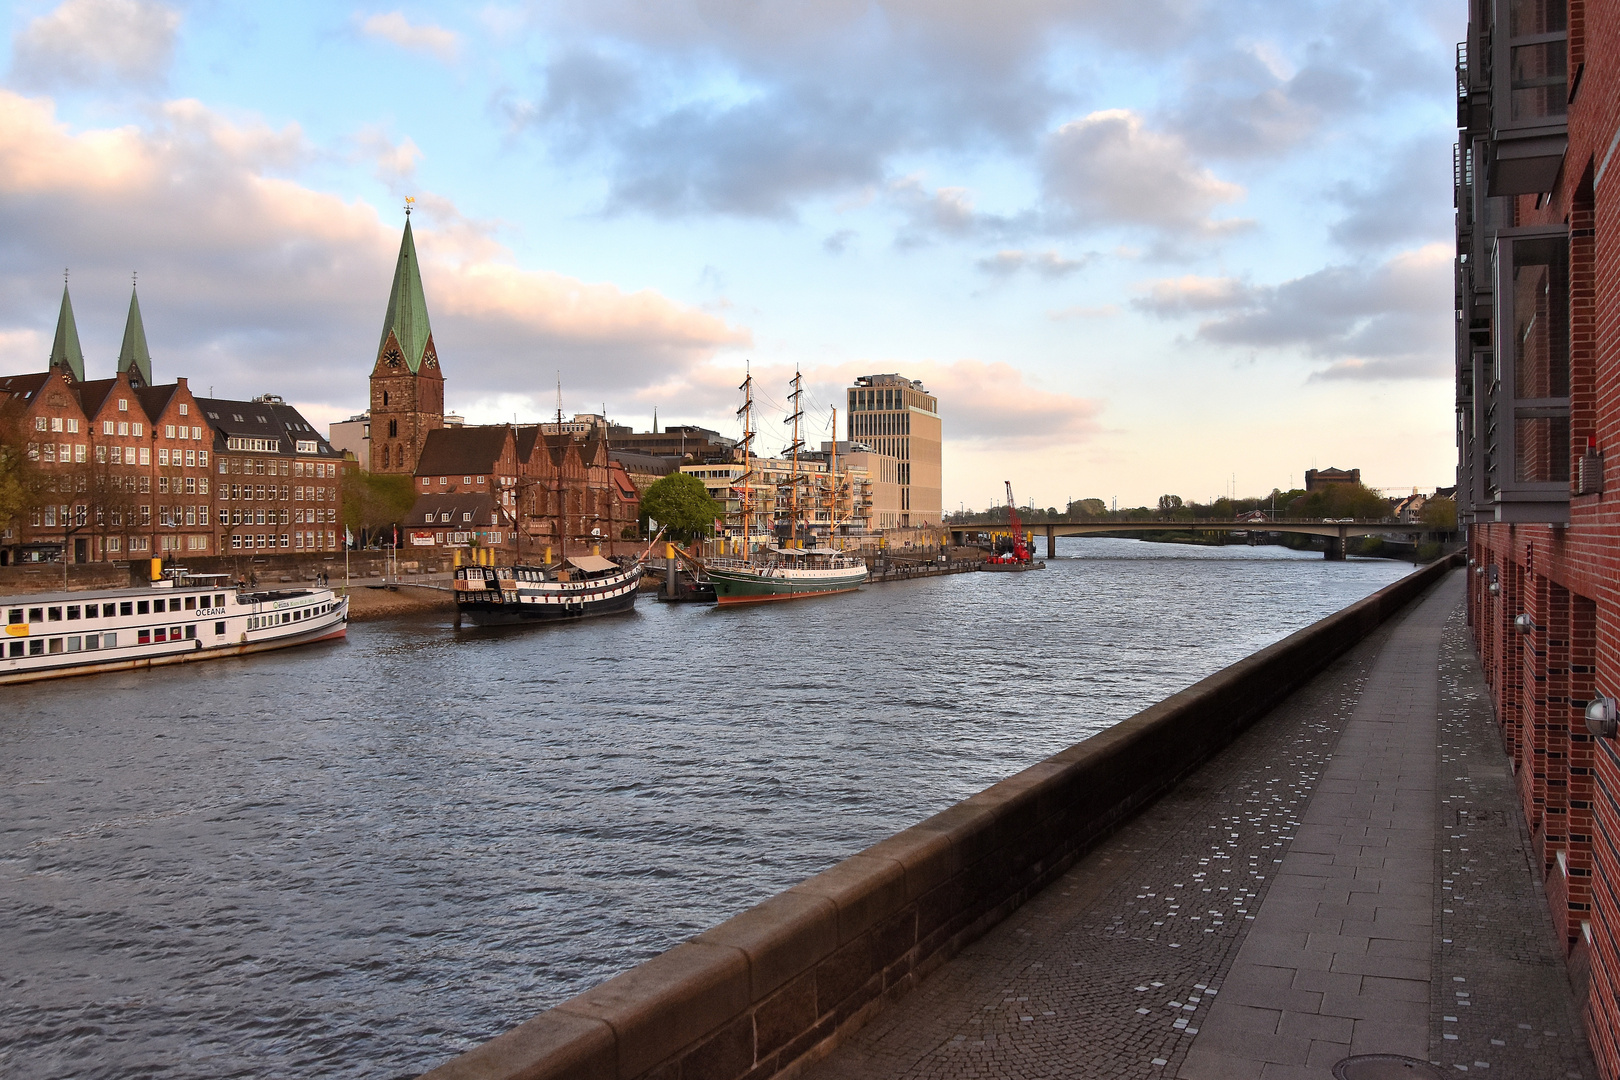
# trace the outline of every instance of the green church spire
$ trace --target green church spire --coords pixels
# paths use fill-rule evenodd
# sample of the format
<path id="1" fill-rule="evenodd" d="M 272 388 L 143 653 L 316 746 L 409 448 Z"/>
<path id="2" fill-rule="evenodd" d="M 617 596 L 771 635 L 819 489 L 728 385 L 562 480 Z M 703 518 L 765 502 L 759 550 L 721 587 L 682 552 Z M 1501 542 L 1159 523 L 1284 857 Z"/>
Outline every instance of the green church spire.
<path id="1" fill-rule="evenodd" d="M 76 382 L 83 382 L 85 377 L 84 360 L 67 285 L 64 279 L 64 289 L 56 332 L 48 366 L 52 369 L 60 368 L 66 371 L 70 379 Z"/>
<path id="2" fill-rule="evenodd" d="M 425 359 L 431 360 L 430 366 L 438 366 L 431 347 L 431 330 L 408 211 L 407 218 L 398 257 L 379 347 L 379 359 L 386 356 L 390 335 L 397 341 L 404 362 L 413 374 L 419 371 Z"/>
<path id="3" fill-rule="evenodd" d="M 152 386 L 151 361 L 136 289 L 132 284 L 132 294 L 123 341 L 118 360 L 117 371 L 129 373 L 129 380 L 133 386 Z"/>

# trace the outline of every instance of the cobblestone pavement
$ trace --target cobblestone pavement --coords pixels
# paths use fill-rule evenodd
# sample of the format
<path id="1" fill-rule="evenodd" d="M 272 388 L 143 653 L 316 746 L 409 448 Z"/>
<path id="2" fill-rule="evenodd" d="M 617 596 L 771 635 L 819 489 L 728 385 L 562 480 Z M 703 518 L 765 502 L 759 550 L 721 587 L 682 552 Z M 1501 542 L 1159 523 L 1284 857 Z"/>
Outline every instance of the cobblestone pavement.
<path id="1" fill-rule="evenodd" d="M 1596 1077 L 1565 968 L 1490 703 L 1459 607 L 1447 620 L 1439 656 L 1439 843 L 1434 874 L 1441 884 L 1434 901 L 1434 979 L 1431 1000 L 1431 1059 L 1453 1071 L 1499 1077 Z"/>
<path id="2" fill-rule="evenodd" d="M 1329 992 L 1385 1003 L 1412 1000 L 1395 1011 L 1429 1029 L 1430 984 L 1429 951 L 1412 941 L 1439 942 L 1429 903 L 1436 860 L 1432 833 L 1440 812 L 1433 774 L 1437 649 L 1445 619 L 1461 598 L 1455 575 L 1412 610 L 1372 635 L 1174 791 L 1116 834 L 1060 879 L 806 1072 L 809 1078 L 1104 1077 L 1329 1076 L 1327 1056 L 1347 1053 L 1355 1028 L 1318 1012 Z M 1379 710 L 1411 704 L 1427 670 L 1427 745 L 1406 746 L 1391 776 L 1411 775 L 1413 755 L 1432 764 L 1401 804 L 1427 816 L 1430 837 L 1417 856 L 1400 859 L 1398 873 L 1425 880 L 1399 907 L 1405 938 L 1387 958 L 1407 979 L 1295 966 L 1289 978 L 1333 982 L 1330 988 L 1287 987 L 1269 1035 L 1253 1001 L 1283 965 L 1259 952 L 1238 963 L 1252 929 L 1268 911 L 1297 916 L 1301 873 L 1323 865 L 1323 836 L 1300 832 L 1320 791 L 1340 810 L 1356 809 L 1353 783 L 1365 769 L 1333 760 L 1371 677 L 1377 686 L 1396 658 L 1405 658 L 1407 687 L 1366 696 Z M 1528 1029 L 1515 1025 L 1521 1055 L 1496 1075 L 1531 1078 L 1586 1074 L 1560 965 L 1531 961 L 1550 1018 L 1517 1017 L 1512 1023 L 1558 1033 L 1562 1056 L 1525 1054 Z M 1487 1015 L 1494 1033 L 1506 1021 L 1485 1006 L 1486 986 L 1476 988 L 1478 1004 L 1435 1013 L 1431 1043 L 1455 1045 L 1456 1053 L 1433 1058 L 1474 1068 L 1476 1045 L 1500 1034 L 1474 1038 L 1472 1026 Z M 1500 940 L 1533 957 L 1533 932 L 1511 937 L 1468 945 L 1455 932 L 1446 948 L 1461 947 L 1458 963 L 1489 964 Z M 1309 934 L 1278 925 L 1263 946 L 1310 952 Z M 1305 1055 L 1296 1063 L 1245 1058 L 1242 1051 L 1286 1043 L 1297 1057 L 1302 1038 Z M 1513 896 L 1537 900 L 1522 852 L 1513 869 L 1527 881 Z M 1467 972 L 1455 972 L 1468 981 L 1517 978 L 1509 969 Z M 1470 752 L 1502 771 L 1501 752 L 1484 743 Z M 1525 919 L 1522 903 L 1491 915 L 1517 927 Z M 1357 754 L 1387 743 L 1388 720 L 1378 738 L 1358 738 Z M 1543 935 L 1546 950 L 1554 949 L 1545 908 L 1537 908 Z M 1336 937 L 1374 939 L 1338 921 Z M 1272 892 L 1286 858 L 1294 879 Z M 1377 1040 L 1379 1030 L 1368 1016 L 1361 1041 Z M 1316 873 L 1326 890 L 1341 872 Z M 1246 1004 L 1219 1007 L 1226 991 Z M 1470 706 L 1490 711 L 1481 689 Z M 1444 761 L 1464 750 L 1441 747 Z M 1497 796 L 1512 805 L 1511 786 Z M 1322 1044 L 1310 1060 L 1311 1036 Z"/>

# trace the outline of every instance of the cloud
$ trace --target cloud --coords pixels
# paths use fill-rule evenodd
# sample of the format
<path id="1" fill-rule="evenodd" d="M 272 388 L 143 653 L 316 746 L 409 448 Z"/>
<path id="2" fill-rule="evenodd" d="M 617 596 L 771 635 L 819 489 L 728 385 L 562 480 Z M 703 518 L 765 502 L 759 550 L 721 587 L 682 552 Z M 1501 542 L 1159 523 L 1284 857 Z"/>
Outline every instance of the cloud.
<path id="1" fill-rule="evenodd" d="M 609 175 L 608 210 L 670 216 L 715 213 L 790 219 L 805 200 L 883 183 L 906 155 L 997 150 L 1029 154 L 1056 107 L 1072 102 L 1074 93 L 1054 57 L 1079 36 L 1153 50 L 1190 24 L 1193 0 L 1148 0 L 1127 6 L 1104 0 L 1065 3 L 1037 0 L 994 7 L 901 0 L 875 4 L 850 0 L 796 0 L 766 5 L 677 0 L 652 6 L 623 0 L 579 1 L 532 7 L 530 29 L 548 50 L 534 80 L 501 93 L 497 106 L 519 130 L 534 132 L 569 155 L 600 155 Z"/>
<path id="2" fill-rule="evenodd" d="M 1230 279 L 1185 278 L 1151 283 L 1149 296 L 1132 302 L 1136 308 L 1167 319 L 1201 313 L 1213 314 L 1197 328 L 1197 339 L 1226 346 L 1295 351 L 1330 364 L 1312 377 L 1343 379 L 1433 378 L 1448 374 L 1451 362 L 1451 269 L 1453 253 L 1447 244 L 1437 243 L 1401 253 L 1379 264 L 1334 266 L 1273 286 L 1252 286 Z"/>
<path id="3" fill-rule="evenodd" d="M 406 137 L 394 142 L 380 126 L 367 126 L 358 131 L 354 141 L 359 157 L 372 161 L 374 176 L 395 191 L 415 178 L 416 164 L 424 155 L 412 138 Z"/>
<path id="4" fill-rule="evenodd" d="M 1022 371 L 1006 363 L 967 359 L 944 363 L 906 364 L 905 375 L 921 379 L 940 400 L 948 440 L 955 441 L 1058 445 L 1084 442 L 1100 430 L 1101 402 L 1061 392 L 1045 390 L 1030 384 Z"/>
<path id="5" fill-rule="evenodd" d="M 1138 115 L 1128 109 L 1099 111 L 1062 125 L 1049 139 L 1043 153 L 1042 169 L 1045 194 L 1058 213 L 1079 228 L 1125 225 L 1143 225 L 1173 238 L 1216 237 L 1248 226 L 1251 222 L 1210 217 L 1216 206 L 1241 200 L 1246 193 L 1240 186 L 1221 180 L 1194 160 L 1184 142 L 1176 135 L 1149 130 Z"/>
<path id="6" fill-rule="evenodd" d="M 850 229 L 841 229 L 825 237 L 822 243 L 823 249 L 832 255 L 841 255 L 847 250 L 857 237 L 857 233 Z"/>
<path id="7" fill-rule="evenodd" d="M 367 36 L 387 41 L 403 49 L 430 54 L 445 64 L 453 64 L 459 55 L 460 37 L 455 32 L 434 24 L 413 24 L 398 10 L 384 14 L 375 14 L 364 19 L 360 25 L 361 31 Z"/>
<path id="8" fill-rule="evenodd" d="M 1438 134 L 1414 139 L 1392 149 L 1386 148 L 1381 156 L 1390 163 L 1383 173 L 1364 185 L 1344 180 L 1330 188 L 1330 197 L 1346 210 L 1345 216 L 1330 228 L 1331 238 L 1351 251 L 1375 251 L 1398 245 L 1449 236 L 1454 225 L 1451 201 L 1451 134 Z"/>
<path id="9" fill-rule="evenodd" d="M 1113 304 L 1096 306 L 1080 305 L 1048 312 L 1048 317 L 1055 321 L 1061 321 L 1077 318 L 1109 318 L 1119 314 L 1120 308 Z"/>
<path id="10" fill-rule="evenodd" d="M 57 8 L 30 21 L 13 39 L 10 81 L 17 86 L 34 89 L 55 89 L 79 86 L 118 84 L 151 85 L 162 81 L 172 62 L 181 15 L 170 7 L 147 0 L 65 0 Z"/>
<path id="11" fill-rule="evenodd" d="M 299 130 L 230 123 L 194 102 L 169 102 L 148 129 L 129 127 L 74 132 L 56 118 L 49 102 L 0 91 L 0 283 L 10 310 L 30 313 L 22 325 L 0 325 L 0 336 L 28 329 L 49 334 L 59 295 L 61 266 L 72 266 L 76 310 L 91 369 L 110 371 L 121 335 L 130 269 L 139 269 L 145 321 L 160 379 L 183 375 L 233 395 L 296 389 L 299 399 L 362 407 L 399 240 L 399 220 L 382 220 L 371 207 L 311 189 L 275 172 L 295 167 L 309 151 Z M 748 342 L 748 331 L 650 290 L 633 291 L 517 266 L 494 236 L 496 224 L 467 219 L 447 200 L 428 193 L 418 198 L 417 239 L 431 316 L 452 399 L 533 388 L 542 400 L 559 369 L 575 391 L 612 396 Z"/>
<path id="12" fill-rule="evenodd" d="M 979 270 L 994 277 L 1006 278 L 1027 270 L 1049 280 L 1065 277 L 1078 271 L 1091 263 L 1097 256 L 1093 253 L 1087 253 L 1078 259 L 1066 259 L 1053 250 L 1031 252 L 1020 250 L 1003 250 L 977 260 L 976 265 Z"/>

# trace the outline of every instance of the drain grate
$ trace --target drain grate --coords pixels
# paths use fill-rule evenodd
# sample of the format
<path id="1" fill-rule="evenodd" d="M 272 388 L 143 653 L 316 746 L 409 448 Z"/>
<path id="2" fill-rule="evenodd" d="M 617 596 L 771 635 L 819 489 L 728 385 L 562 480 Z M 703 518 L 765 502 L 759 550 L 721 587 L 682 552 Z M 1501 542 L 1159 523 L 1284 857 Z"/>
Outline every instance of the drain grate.
<path id="1" fill-rule="evenodd" d="M 1448 1075 L 1440 1068 L 1426 1061 L 1395 1054 L 1371 1054 L 1367 1055 L 1357 1055 L 1343 1059 L 1333 1066 L 1332 1072 L 1336 1080 L 1437 1080 Z"/>

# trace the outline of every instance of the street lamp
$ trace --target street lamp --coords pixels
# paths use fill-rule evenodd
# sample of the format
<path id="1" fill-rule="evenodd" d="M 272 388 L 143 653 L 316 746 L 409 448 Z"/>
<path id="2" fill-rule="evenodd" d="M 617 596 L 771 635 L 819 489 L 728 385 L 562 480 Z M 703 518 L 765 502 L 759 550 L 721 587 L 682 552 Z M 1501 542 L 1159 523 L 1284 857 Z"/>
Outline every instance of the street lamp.
<path id="1" fill-rule="evenodd" d="M 1595 737 L 1614 739 L 1620 724 L 1617 720 L 1620 715 L 1620 710 L 1615 699 L 1599 694 L 1588 703 L 1585 712 L 1585 721 L 1589 733 Z"/>

